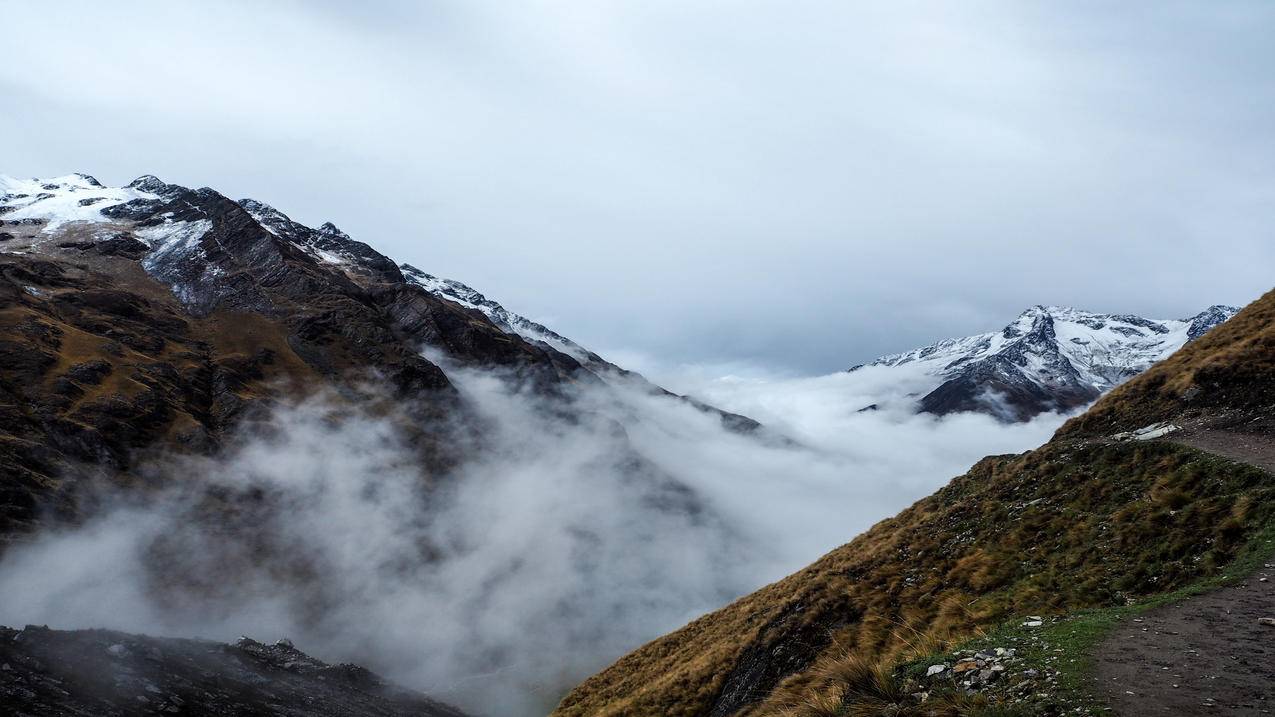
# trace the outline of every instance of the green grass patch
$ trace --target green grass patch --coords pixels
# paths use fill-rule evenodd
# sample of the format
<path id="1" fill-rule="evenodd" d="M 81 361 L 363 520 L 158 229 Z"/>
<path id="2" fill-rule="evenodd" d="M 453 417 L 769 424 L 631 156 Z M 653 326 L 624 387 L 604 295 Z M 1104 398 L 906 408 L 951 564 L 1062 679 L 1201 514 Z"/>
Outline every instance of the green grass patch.
<path id="1" fill-rule="evenodd" d="M 1056 671 L 1056 683 L 1051 689 L 1051 698 L 1055 705 L 1074 714 L 1109 715 L 1109 711 L 1093 691 L 1094 655 L 1098 646 L 1120 623 L 1152 610 L 1245 581 L 1271 560 L 1275 550 L 1275 522 L 1271 522 L 1252 536 L 1237 553 L 1235 559 L 1217 574 L 1201 579 L 1174 591 L 1152 596 L 1127 605 L 1079 610 L 1047 621 L 1039 628 L 1025 627 L 1023 617 L 1002 623 L 979 636 L 962 642 L 948 650 L 906 661 L 895 672 L 920 680 L 929 666 L 938 663 L 953 664 L 960 652 L 990 650 L 999 647 L 1014 649 L 1024 668 L 1036 669 L 1043 674 Z M 989 707 L 985 717 L 1031 714 L 1012 705 Z"/>

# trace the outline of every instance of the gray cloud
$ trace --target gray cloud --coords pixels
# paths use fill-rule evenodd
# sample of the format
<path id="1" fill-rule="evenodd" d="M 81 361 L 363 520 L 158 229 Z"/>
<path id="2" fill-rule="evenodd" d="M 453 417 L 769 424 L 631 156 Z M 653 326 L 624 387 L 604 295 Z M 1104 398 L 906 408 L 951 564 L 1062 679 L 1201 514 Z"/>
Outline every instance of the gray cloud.
<path id="1" fill-rule="evenodd" d="M 22 175 L 91 171 L 114 183 L 144 172 L 265 200 L 312 224 L 329 219 L 398 259 L 465 281 L 588 345 L 636 349 L 689 362 L 744 358 L 809 372 L 829 370 L 945 336 L 996 328 L 1029 304 L 1052 303 L 1165 317 L 1188 315 L 1213 302 L 1243 304 L 1267 288 L 1275 251 L 1268 222 L 1275 193 L 1272 144 L 1275 8 L 1267 3 L 968 3 L 704 2 L 484 2 L 263 4 L 66 3 L 9 7 L 0 89 L 9 111 L 0 116 L 0 171 Z"/>
<path id="2" fill-rule="evenodd" d="M 1020 451 L 1043 441 L 1062 420 L 1051 414 L 1026 424 L 1003 425 L 979 414 L 938 419 L 887 410 L 860 414 L 852 409 L 909 387 L 897 372 L 863 371 L 811 379 L 702 382 L 702 392 L 734 410 L 747 408 L 801 442 L 802 447 L 766 444 L 723 430 L 717 418 L 639 387 L 581 388 L 566 419 L 560 405 L 520 390 L 500 376 L 447 367 L 449 375 L 483 421 L 482 448 L 452 474 L 427 476 L 392 424 L 316 397 L 278 409 L 268 427 L 252 426 L 217 460 L 168 457 L 140 472 L 172 490 L 157 497 L 105 496 L 105 509 L 79 527 L 48 531 L 8 551 L 0 563 L 0 623 L 109 628 L 175 636 L 288 638 L 327 661 L 351 661 L 484 715 L 545 714 L 566 689 L 637 646 L 796 569 L 937 487 L 984 454 Z"/>

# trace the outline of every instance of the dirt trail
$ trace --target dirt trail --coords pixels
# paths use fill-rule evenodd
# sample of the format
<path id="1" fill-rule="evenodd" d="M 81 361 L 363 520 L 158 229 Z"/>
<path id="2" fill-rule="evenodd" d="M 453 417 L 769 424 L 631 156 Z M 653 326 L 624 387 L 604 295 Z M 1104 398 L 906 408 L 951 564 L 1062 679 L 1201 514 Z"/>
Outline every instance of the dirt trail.
<path id="1" fill-rule="evenodd" d="M 1222 589 L 1159 608 L 1125 622 L 1102 643 L 1095 654 L 1095 689 L 1121 717 L 1149 715 L 1201 715 L 1242 716 L 1275 714 L 1275 627 L 1258 623 L 1259 618 L 1275 618 L 1275 560 L 1242 585 Z M 1275 439 L 1269 434 L 1240 433 L 1196 428 L 1171 437 L 1173 441 L 1262 468 L 1275 474 Z"/>
<path id="2" fill-rule="evenodd" d="M 1275 437 L 1268 433 L 1245 433 L 1212 429 L 1192 428 L 1177 434 L 1171 434 L 1169 440 L 1241 462 L 1247 463 L 1275 474 Z"/>

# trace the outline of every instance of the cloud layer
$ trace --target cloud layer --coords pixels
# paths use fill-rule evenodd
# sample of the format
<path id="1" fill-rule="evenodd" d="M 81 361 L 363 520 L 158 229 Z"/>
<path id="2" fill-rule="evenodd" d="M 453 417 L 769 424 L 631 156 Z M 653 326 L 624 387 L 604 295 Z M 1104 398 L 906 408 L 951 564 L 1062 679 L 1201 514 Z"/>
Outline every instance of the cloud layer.
<path id="1" fill-rule="evenodd" d="M 393 425 L 318 396 L 277 410 L 266 430 L 256 427 L 219 460 L 166 458 L 146 471 L 173 488 L 159 497 L 115 496 L 108 509 L 80 528 L 53 533 L 10 553 L 0 565 L 0 623 L 94 627 L 231 640 L 243 633 L 265 640 L 288 635 L 300 648 L 329 660 L 356 661 L 396 680 L 485 715 L 532 715 L 547 712 L 565 689 L 632 648 L 799 567 L 938 486 L 986 453 L 1023 450 L 1044 440 L 1060 421 L 1055 415 L 1011 427 L 977 415 L 937 419 L 890 412 L 856 413 L 853 408 L 885 387 L 871 372 L 792 381 L 721 382 L 713 397 L 736 409 L 750 408 L 801 444 L 762 441 L 723 430 L 717 419 L 677 400 L 622 386 L 585 388 L 565 402 L 528 393 L 500 376 L 448 368 L 481 421 L 480 452 L 451 474 L 425 476 Z"/>

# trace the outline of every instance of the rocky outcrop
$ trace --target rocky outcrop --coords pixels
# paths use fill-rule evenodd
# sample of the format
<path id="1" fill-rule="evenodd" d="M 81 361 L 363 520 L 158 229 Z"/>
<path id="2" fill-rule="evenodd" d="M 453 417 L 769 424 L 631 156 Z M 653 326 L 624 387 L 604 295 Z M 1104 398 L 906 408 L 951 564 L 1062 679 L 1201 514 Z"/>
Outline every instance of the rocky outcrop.
<path id="1" fill-rule="evenodd" d="M 284 639 L 268 646 L 245 637 L 232 645 L 199 640 L 160 638 L 102 630 L 61 631 L 33 625 L 19 630 L 0 626 L 0 702 L 6 712 L 37 717 L 78 715 L 99 717 L 147 714 L 216 715 L 264 715 L 465 717 L 460 711 L 422 695 L 395 686 L 355 664 L 330 665 L 306 655 Z"/>

